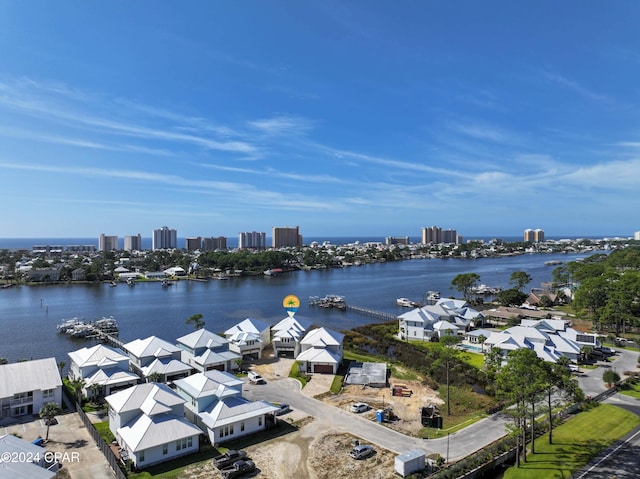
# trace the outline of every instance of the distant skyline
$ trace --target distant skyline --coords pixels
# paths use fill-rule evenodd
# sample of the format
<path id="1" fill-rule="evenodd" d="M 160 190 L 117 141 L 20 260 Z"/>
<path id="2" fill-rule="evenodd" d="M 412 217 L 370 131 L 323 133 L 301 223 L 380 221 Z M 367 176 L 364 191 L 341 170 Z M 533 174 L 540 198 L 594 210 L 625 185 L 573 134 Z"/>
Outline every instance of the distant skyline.
<path id="1" fill-rule="evenodd" d="M 640 61 L 639 2 L 532 2 L 316 1 L 124 2 L 0 1 L 0 159 L 2 216 L 0 238 L 150 235 L 166 224 L 181 236 L 237 236 L 239 232 L 299 226 L 302 236 L 419 236 L 422 227 L 454 228 L 465 237 L 521 235 L 526 228 L 543 229 L 547 236 L 631 236 L 640 229 L 638 189 L 640 185 Z"/>

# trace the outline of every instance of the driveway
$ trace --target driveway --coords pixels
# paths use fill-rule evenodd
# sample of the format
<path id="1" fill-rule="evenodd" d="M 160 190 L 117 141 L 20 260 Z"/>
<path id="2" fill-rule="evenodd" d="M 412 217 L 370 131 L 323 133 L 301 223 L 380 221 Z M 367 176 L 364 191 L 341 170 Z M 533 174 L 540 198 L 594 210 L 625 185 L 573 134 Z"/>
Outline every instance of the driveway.
<path id="1" fill-rule="evenodd" d="M 93 440 L 83 423 L 78 414 L 74 412 L 56 416 L 58 424 L 52 425 L 49 430 L 49 440 L 45 447 L 47 451 L 53 452 L 60 463 L 72 479 L 113 479 L 114 475 L 104 456 Z M 0 435 L 9 434 L 15 434 L 24 440 L 29 442 L 40 437 L 46 437 L 46 426 L 41 418 L 0 427 Z"/>

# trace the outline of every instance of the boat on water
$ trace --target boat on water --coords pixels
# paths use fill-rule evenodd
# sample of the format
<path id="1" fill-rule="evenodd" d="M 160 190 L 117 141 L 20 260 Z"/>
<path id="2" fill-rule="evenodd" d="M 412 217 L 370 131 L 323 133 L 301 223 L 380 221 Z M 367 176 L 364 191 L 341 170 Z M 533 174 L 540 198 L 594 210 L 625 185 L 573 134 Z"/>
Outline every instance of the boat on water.
<path id="1" fill-rule="evenodd" d="M 502 292 L 502 288 L 498 286 L 494 287 L 488 286 L 485 284 L 480 284 L 480 285 L 471 289 L 471 293 L 478 295 L 493 295 L 498 294 L 501 290 Z"/>
<path id="2" fill-rule="evenodd" d="M 407 298 L 402 297 L 396 299 L 396 305 L 403 307 L 418 307 L 419 303 L 412 301 Z"/>
<path id="3" fill-rule="evenodd" d="M 441 298 L 441 293 L 437 291 L 428 291 L 425 293 L 426 303 L 429 305 L 435 305 Z"/>
<path id="4" fill-rule="evenodd" d="M 284 272 L 283 271 L 281 268 L 271 268 L 273 269 L 268 269 L 263 272 L 264 275 L 269 276 L 276 276 Z"/>
<path id="5" fill-rule="evenodd" d="M 58 332 L 74 337 L 86 337 L 91 335 L 103 333 L 106 334 L 118 334 L 118 324 L 114 317 L 105 317 L 92 321 L 85 321 L 83 318 L 75 318 L 67 319 L 57 326 Z"/>
<path id="6" fill-rule="evenodd" d="M 560 260 L 551 260 L 549 261 L 545 261 L 544 264 L 545 266 L 558 265 L 562 264 L 564 262 Z"/>
<path id="7" fill-rule="evenodd" d="M 109 285 L 111 287 L 116 287 L 117 285 L 118 284 L 114 281 L 111 281 Z"/>

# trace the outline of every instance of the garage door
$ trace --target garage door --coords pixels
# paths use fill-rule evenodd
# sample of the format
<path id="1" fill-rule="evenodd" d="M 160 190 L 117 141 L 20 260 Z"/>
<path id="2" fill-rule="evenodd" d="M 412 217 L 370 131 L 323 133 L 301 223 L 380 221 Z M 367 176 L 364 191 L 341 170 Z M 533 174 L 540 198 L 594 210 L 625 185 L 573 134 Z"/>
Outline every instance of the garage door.
<path id="1" fill-rule="evenodd" d="M 314 372 L 317 373 L 324 373 L 333 374 L 333 366 L 331 365 L 314 365 Z"/>

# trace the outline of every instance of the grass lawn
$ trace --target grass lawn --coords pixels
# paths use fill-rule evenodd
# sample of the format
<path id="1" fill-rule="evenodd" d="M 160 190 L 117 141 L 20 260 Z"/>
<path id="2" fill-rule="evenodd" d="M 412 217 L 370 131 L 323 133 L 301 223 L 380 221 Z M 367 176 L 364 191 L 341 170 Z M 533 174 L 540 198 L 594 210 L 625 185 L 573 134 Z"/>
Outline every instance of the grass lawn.
<path id="1" fill-rule="evenodd" d="M 543 477 L 547 479 L 571 477 L 572 473 L 585 465 L 606 448 L 635 428 L 640 422 L 640 418 L 634 414 L 618 407 L 606 404 L 602 404 L 588 411 L 579 414 L 554 430 L 553 435 L 554 444 L 549 446 L 546 435 L 542 436 L 536 440 L 536 454 L 527 454 L 527 463 L 522 462 L 520 468 L 512 467 L 505 472 L 504 479 L 537 479 Z"/>
<path id="2" fill-rule="evenodd" d="M 622 386 L 621 386 L 619 390 L 621 394 L 636 398 L 636 399 L 640 399 L 640 382 L 636 380 L 629 380 Z"/>
<path id="3" fill-rule="evenodd" d="M 484 366 L 484 354 L 467 351 L 463 351 L 460 356 L 464 362 L 478 369 L 482 369 Z"/>

